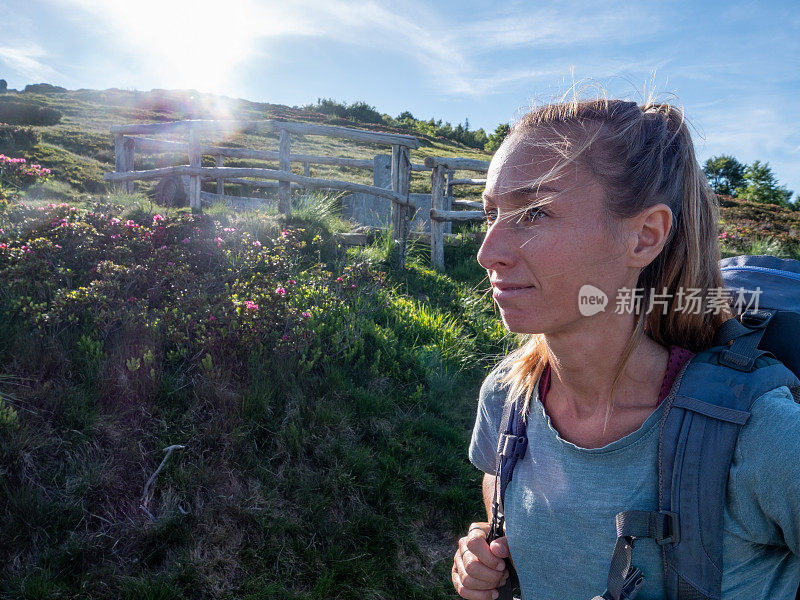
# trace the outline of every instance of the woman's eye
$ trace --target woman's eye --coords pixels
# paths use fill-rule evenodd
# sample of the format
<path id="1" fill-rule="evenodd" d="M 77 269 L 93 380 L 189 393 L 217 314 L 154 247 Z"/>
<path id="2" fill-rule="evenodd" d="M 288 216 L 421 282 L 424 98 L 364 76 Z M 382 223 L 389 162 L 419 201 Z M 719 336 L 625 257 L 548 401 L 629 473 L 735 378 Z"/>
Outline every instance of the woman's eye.
<path id="1" fill-rule="evenodd" d="M 527 210 L 523 213 L 518 221 L 531 222 L 539 220 L 548 214 L 543 209 L 535 207 Z"/>
<path id="2" fill-rule="evenodd" d="M 517 223 L 524 222 L 533 222 L 541 219 L 548 214 L 542 209 L 537 207 L 529 209 L 523 212 L 516 220 Z M 495 211 L 491 210 L 484 210 L 485 219 L 487 224 L 491 225 L 496 218 Z"/>

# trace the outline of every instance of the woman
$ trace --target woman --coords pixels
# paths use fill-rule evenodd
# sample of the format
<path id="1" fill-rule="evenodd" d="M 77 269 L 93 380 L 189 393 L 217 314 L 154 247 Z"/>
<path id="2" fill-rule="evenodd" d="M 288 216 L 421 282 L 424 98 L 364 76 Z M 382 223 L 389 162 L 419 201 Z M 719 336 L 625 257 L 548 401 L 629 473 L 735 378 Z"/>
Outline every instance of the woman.
<path id="1" fill-rule="evenodd" d="M 552 104 L 533 110 L 518 122 L 491 161 L 483 202 L 489 227 L 477 259 L 487 271 L 506 329 L 525 336 L 520 347 L 501 362 L 484 381 L 469 453 L 471 462 L 485 472 L 482 490 L 489 519 L 494 488 L 495 453 L 503 405 L 507 398 L 523 396 L 529 447 L 505 493 L 505 536 L 487 545 L 488 522 L 472 523 L 455 553 L 451 581 L 460 596 L 474 600 L 494 599 L 509 575 L 503 559 L 512 557 L 524 598 L 543 600 L 588 600 L 603 591 L 616 538 L 614 515 L 623 510 L 657 508 L 657 460 L 658 424 L 675 375 L 694 354 L 712 346 L 714 332 L 731 314 L 726 302 L 708 302 L 724 286 L 719 268 L 717 200 L 699 167 L 682 113 L 670 105 L 601 99 Z M 726 599 L 794 599 L 800 577 L 800 457 L 795 436 L 800 427 L 800 409 L 785 386 L 762 395 L 753 406 L 751 419 L 741 430 L 729 476 L 724 519 L 722 598 Z M 653 539 L 638 541 L 634 560 L 647 577 L 636 600 L 664 598 L 661 550 Z M 702 310 L 687 310 L 687 297 L 703 298 Z"/>

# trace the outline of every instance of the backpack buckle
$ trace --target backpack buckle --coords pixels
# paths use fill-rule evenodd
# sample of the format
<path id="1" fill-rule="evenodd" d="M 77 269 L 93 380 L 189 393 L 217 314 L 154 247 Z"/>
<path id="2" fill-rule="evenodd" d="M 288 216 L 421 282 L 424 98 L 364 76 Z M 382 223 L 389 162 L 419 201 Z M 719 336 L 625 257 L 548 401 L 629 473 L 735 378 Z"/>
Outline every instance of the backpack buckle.
<path id="1" fill-rule="evenodd" d="M 503 434 L 500 450 L 500 455 L 504 458 L 508 458 L 515 455 L 518 459 L 523 457 L 527 448 L 528 439 L 525 435 L 518 436 L 510 434 Z"/>
<path id="2" fill-rule="evenodd" d="M 739 319 L 741 323 L 750 329 L 757 330 L 766 328 L 775 313 L 770 311 L 751 310 L 745 312 L 740 315 Z"/>
<path id="3" fill-rule="evenodd" d="M 661 536 L 655 534 L 654 538 L 657 544 L 661 546 L 668 544 L 677 543 L 680 541 L 680 535 L 678 514 L 670 511 L 662 510 L 657 513 L 664 516 L 664 525 Z"/>

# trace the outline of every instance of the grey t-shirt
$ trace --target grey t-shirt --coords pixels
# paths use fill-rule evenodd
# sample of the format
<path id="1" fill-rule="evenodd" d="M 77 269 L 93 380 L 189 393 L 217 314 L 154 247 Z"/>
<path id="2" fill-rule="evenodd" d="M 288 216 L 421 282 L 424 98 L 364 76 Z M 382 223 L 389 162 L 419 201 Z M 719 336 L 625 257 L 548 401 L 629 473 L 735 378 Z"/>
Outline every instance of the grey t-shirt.
<path id="1" fill-rule="evenodd" d="M 604 592 L 610 560 L 616 540 L 615 515 L 625 510 L 657 510 L 657 453 L 659 426 L 664 407 L 663 401 L 638 430 L 601 448 L 585 449 L 560 438 L 538 397 L 538 383 L 533 394 L 527 428 L 529 446 L 525 456 L 516 466 L 505 496 L 506 529 L 510 552 L 519 576 L 523 600 L 587 600 Z M 800 578 L 800 407 L 795 403 L 788 388 L 784 385 L 762 395 L 753 404 L 750 418 L 740 432 L 729 476 L 724 514 L 722 600 L 794 600 Z M 501 372 L 500 364 L 483 381 L 469 452 L 469 461 L 486 473 L 494 474 L 496 445 L 507 389 L 495 383 Z M 643 570 L 645 581 L 636 600 L 664 599 L 661 548 L 649 537 L 636 540 L 632 562 Z"/>

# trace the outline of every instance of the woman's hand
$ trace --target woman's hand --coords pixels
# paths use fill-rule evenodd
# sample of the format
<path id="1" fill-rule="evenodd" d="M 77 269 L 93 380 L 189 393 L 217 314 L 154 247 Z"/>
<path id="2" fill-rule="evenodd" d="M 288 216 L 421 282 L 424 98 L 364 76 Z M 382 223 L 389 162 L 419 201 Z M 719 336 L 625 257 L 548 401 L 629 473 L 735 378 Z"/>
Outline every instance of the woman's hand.
<path id="1" fill-rule="evenodd" d="M 486 539 L 491 525 L 487 522 L 478 522 L 470 525 L 467 535 L 459 539 L 459 546 L 454 557 L 454 563 L 451 573 L 452 581 L 456 591 L 462 597 L 469 600 L 495 600 L 498 596 L 497 588 L 501 586 L 507 581 L 509 573 L 506 568 L 504 558 L 510 556 L 506 536 L 497 539 L 487 545 Z"/>

